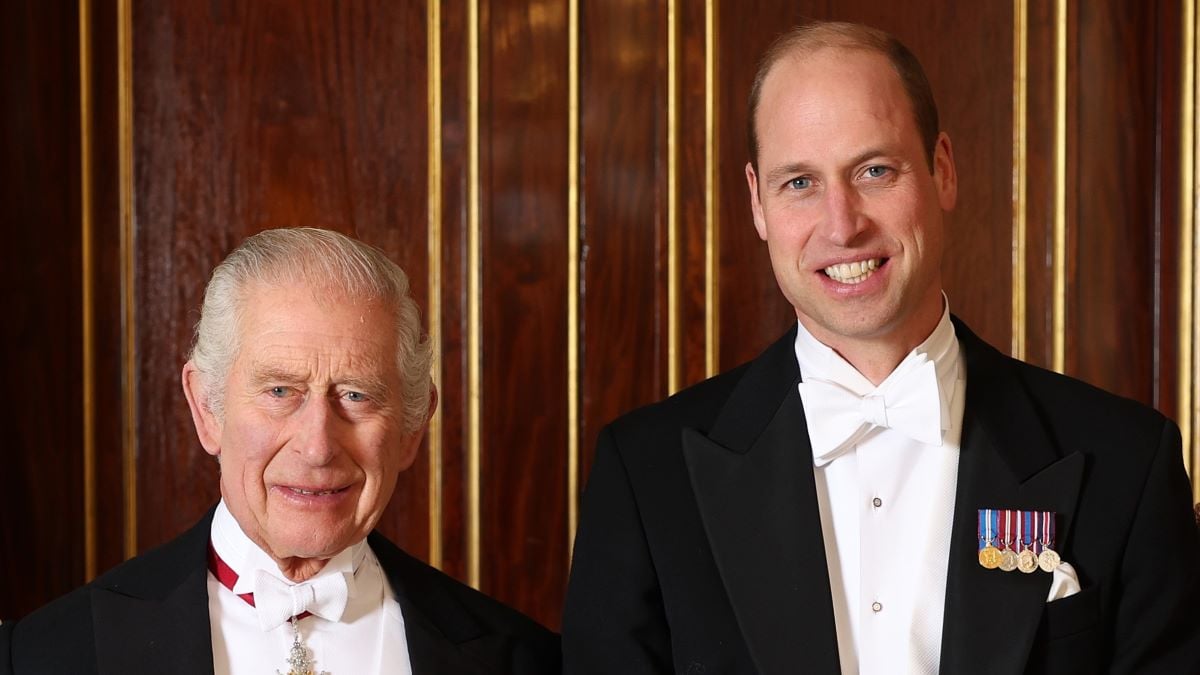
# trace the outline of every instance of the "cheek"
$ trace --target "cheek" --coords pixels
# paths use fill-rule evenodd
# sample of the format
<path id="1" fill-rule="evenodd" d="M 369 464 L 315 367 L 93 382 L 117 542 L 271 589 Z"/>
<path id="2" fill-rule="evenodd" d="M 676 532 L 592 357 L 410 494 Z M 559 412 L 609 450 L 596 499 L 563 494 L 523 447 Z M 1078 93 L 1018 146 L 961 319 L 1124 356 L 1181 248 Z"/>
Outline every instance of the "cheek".
<path id="1" fill-rule="evenodd" d="M 393 481 L 400 470 L 401 453 L 400 445 L 392 435 L 380 430 L 370 430 L 359 434 L 354 442 L 354 447 L 359 449 L 355 457 L 355 462 L 365 474 L 381 481 Z"/>
<path id="2" fill-rule="evenodd" d="M 257 479 L 261 479 L 263 471 L 277 455 L 282 445 L 281 435 L 275 425 L 259 420 L 236 420 L 225 425 L 225 437 L 226 441 L 223 445 L 222 461 L 223 467 L 230 460 L 242 468 L 244 473 L 257 474 Z"/>

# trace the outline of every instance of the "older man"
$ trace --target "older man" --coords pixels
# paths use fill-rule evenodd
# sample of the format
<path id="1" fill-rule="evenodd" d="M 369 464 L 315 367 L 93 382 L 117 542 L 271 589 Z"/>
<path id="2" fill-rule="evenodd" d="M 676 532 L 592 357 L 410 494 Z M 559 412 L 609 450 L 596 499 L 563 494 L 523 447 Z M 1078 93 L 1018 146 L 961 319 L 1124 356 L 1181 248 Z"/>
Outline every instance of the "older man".
<path id="1" fill-rule="evenodd" d="M 945 215 L 957 201 L 957 178 L 950 140 L 939 128 L 932 94 L 918 61 L 894 37 L 863 26 L 821 22 L 787 32 L 767 51 L 753 86 L 750 103 L 750 160 L 745 169 L 756 232 L 766 242 L 778 284 L 797 314 L 797 326 L 752 362 L 616 421 L 602 432 L 584 501 L 564 619 L 563 648 L 568 673 L 1200 673 L 1200 552 L 1176 426 L 1155 411 L 1003 356 L 950 316 L 941 280 Z"/>
<path id="2" fill-rule="evenodd" d="M 132 560 L 9 627 L 11 646 L 0 645 L 0 671 L 8 667 L 7 648 L 14 674 L 73 673 L 315 674 L 410 673 L 550 673 L 559 670 L 557 638 L 541 626 L 405 554 L 373 529 L 392 495 L 398 474 L 411 466 L 437 398 L 429 376 L 430 353 L 404 273 L 379 251 L 335 232 L 313 229 L 270 230 L 249 238 L 216 268 L 207 288 L 191 356 L 182 369 L 183 387 L 202 446 L 220 462 L 221 501 L 195 527 L 172 542 Z"/>

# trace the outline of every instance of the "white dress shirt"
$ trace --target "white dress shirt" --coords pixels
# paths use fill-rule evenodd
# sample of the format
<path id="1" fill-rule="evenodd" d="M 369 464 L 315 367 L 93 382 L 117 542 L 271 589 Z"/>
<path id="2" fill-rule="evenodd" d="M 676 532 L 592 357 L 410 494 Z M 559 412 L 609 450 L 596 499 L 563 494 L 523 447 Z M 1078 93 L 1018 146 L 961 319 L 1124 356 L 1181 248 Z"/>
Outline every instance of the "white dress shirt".
<path id="1" fill-rule="evenodd" d="M 332 622 L 315 615 L 304 618 L 299 623 L 303 643 L 314 660 L 314 672 L 335 675 L 355 675 L 367 673 L 391 673 L 406 675 L 412 674 L 402 613 L 376 557 L 364 540 L 333 557 L 317 575 L 346 574 L 349 596 L 341 621 Z M 288 622 L 265 632 L 260 628 L 256 609 L 237 595 L 252 592 L 257 571 L 263 570 L 290 584 L 272 559 L 246 536 L 222 500 L 212 521 L 211 540 L 217 555 L 239 575 L 233 590 L 228 589 L 210 573 L 208 577 L 209 611 L 215 675 L 265 675 L 288 672 L 287 658 L 293 642 L 293 629 Z"/>
<path id="2" fill-rule="evenodd" d="M 941 445 L 922 443 L 892 429 L 871 425 L 854 436 L 847 448 L 814 464 L 815 483 L 828 565 L 841 666 L 843 674 L 936 673 L 938 668 L 965 393 L 965 367 L 946 303 L 941 320 L 931 335 L 905 358 L 889 378 L 876 387 L 833 350 L 818 341 L 800 324 L 795 349 L 802 377 L 832 380 L 861 397 L 887 387 L 892 377 L 910 369 L 911 362 L 928 358 L 934 363 L 941 405 Z M 822 421 L 806 415 L 810 435 Z"/>

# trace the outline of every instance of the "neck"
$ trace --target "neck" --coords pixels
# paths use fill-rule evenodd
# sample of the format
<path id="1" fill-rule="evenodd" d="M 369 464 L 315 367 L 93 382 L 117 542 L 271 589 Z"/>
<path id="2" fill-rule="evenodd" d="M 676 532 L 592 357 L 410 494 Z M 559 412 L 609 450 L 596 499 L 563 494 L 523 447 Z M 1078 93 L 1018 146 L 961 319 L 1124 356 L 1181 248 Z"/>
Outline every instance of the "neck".
<path id="1" fill-rule="evenodd" d="M 813 337 L 836 352 L 874 385 L 878 386 L 890 375 L 909 353 L 932 335 L 941 320 L 945 307 L 943 298 L 939 290 L 935 301 L 931 300 L 917 315 L 911 316 L 905 325 L 885 329 L 875 334 L 860 336 L 835 334 L 825 330 L 819 325 L 798 314 L 799 320 Z"/>
<path id="2" fill-rule="evenodd" d="M 282 559 L 273 558 L 279 567 L 280 571 L 291 581 L 295 583 L 303 582 L 315 576 L 328 563 L 327 559 L 294 557 Z"/>

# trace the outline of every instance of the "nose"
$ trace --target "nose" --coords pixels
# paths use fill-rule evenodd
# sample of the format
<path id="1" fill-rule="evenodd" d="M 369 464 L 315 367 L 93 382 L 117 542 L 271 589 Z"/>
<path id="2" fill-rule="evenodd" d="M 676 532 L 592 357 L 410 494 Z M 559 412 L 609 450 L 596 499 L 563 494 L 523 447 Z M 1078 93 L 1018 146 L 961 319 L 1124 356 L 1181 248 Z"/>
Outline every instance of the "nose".
<path id="1" fill-rule="evenodd" d="M 318 467 L 328 465 L 339 452 L 339 445 L 337 441 L 339 419 L 328 397 L 313 393 L 303 402 L 297 422 L 299 426 L 293 440 L 295 450 L 312 466 Z"/>
<path id="2" fill-rule="evenodd" d="M 855 241 L 866 228 L 866 220 L 861 211 L 860 197 L 854 189 L 842 181 L 832 181 L 825 192 L 826 235 L 833 244 L 843 247 L 853 246 Z"/>

